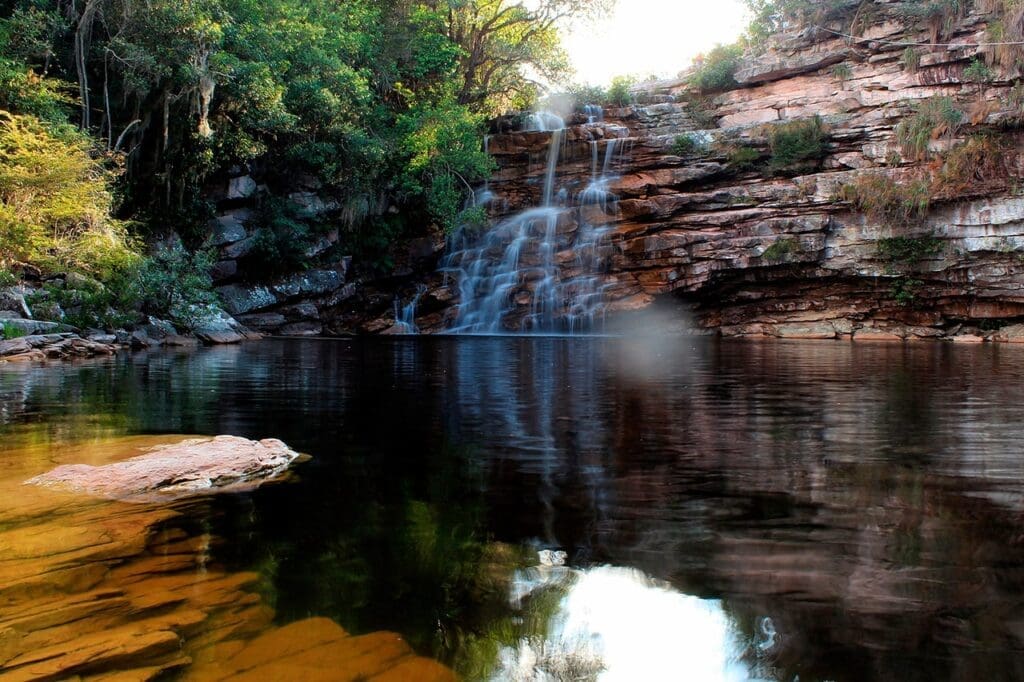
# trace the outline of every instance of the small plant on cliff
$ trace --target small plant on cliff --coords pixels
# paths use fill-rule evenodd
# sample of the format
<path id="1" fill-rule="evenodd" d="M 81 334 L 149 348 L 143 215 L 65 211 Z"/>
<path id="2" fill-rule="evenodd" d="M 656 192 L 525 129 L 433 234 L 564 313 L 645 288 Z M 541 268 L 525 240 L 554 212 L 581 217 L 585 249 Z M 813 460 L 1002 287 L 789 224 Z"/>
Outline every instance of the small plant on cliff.
<path id="1" fill-rule="evenodd" d="M 833 77 L 842 82 L 848 80 L 852 75 L 852 69 L 849 64 L 844 62 L 834 65 L 831 72 Z"/>
<path id="2" fill-rule="evenodd" d="M 808 166 L 813 166 L 825 156 L 827 135 L 824 125 L 819 115 L 810 119 L 793 121 L 776 126 L 770 131 L 769 140 L 771 155 L 770 166 L 776 170 L 797 168 L 802 169 Z"/>
<path id="3" fill-rule="evenodd" d="M 606 94 L 607 103 L 614 106 L 623 107 L 630 105 L 633 101 L 632 89 L 636 82 L 634 78 L 630 76 L 616 76 L 612 80 Z"/>
<path id="4" fill-rule="evenodd" d="M 761 255 L 762 259 L 769 262 L 780 262 L 788 260 L 790 256 L 799 252 L 801 248 L 799 241 L 793 238 L 782 238 L 771 244 Z"/>
<path id="5" fill-rule="evenodd" d="M 694 135 L 686 134 L 682 134 L 675 138 L 671 147 L 671 154 L 678 156 L 689 156 L 702 154 L 707 151 L 707 147 L 703 141 Z"/>
<path id="6" fill-rule="evenodd" d="M 725 148 L 725 153 L 728 160 L 728 165 L 731 170 L 735 172 L 745 172 L 755 170 L 763 155 L 759 150 L 753 147 L 744 145 L 733 145 Z"/>
<path id="7" fill-rule="evenodd" d="M 2 328 L 0 328 L 0 339 L 4 340 L 8 340 L 28 335 L 27 332 L 20 328 L 8 322 L 4 322 Z"/>
<path id="8" fill-rule="evenodd" d="M 262 201 L 256 216 L 257 229 L 252 239 L 251 250 L 244 256 L 246 270 L 251 278 L 258 279 L 272 277 L 296 270 L 305 266 L 307 259 L 306 253 L 313 242 L 309 227 L 299 214 L 298 207 L 286 200 L 275 198 L 267 198 Z"/>
<path id="9" fill-rule="evenodd" d="M 689 93 L 686 96 L 686 110 L 696 126 L 701 129 L 711 129 L 717 127 L 718 116 L 712 97 L 708 96 L 700 96 Z"/>
<path id="10" fill-rule="evenodd" d="M 921 178 L 907 182 L 896 182 L 886 174 L 866 174 L 858 177 L 852 182 L 841 187 L 839 193 L 839 199 L 850 202 L 854 209 L 862 212 L 870 219 L 878 223 L 889 226 L 906 226 L 918 222 L 928 214 L 931 194 L 929 183 Z"/>
<path id="11" fill-rule="evenodd" d="M 899 11 L 908 19 L 929 32 L 929 42 L 934 43 L 938 42 L 940 37 L 948 34 L 956 20 L 964 15 L 968 4 L 967 0 L 912 0 L 899 5 Z"/>
<path id="12" fill-rule="evenodd" d="M 908 47 L 901 53 L 900 62 L 905 71 L 912 74 L 917 72 L 920 66 L 921 54 L 915 47 Z"/>
<path id="13" fill-rule="evenodd" d="M 695 61 L 695 70 L 691 77 L 691 83 L 702 93 L 720 92 L 735 88 L 738 84 L 734 77 L 739 67 L 744 49 L 738 44 L 731 45 L 718 45 L 707 54 L 700 57 Z"/>
<path id="14" fill-rule="evenodd" d="M 965 114 L 956 107 L 952 98 L 944 96 L 935 96 L 916 104 L 914 113 L 900 122 L 895 131 L 896 138 L 904 155 L 914 160 L 923 160 L 929 158 L 929 145 L 932 140 L 942 137 L 953 137 L 963 122 Z"/>
<path id="15" fill-rule="evenodd" d="M 983 84 L 992 81 L 995 75 L 991 68 L 981 60 L 975 57 L 971 62 L 963 71 L 963 81 L 970 83 Z"/>
<path id="16" fill-rule="evenodd" d="M 472 206 L 465 209 L 460 213 L 456 223 L 457 228 L 449 233 L 459 230 L 466 230 L 472 232 L 480 232 L 486 229 L 489 224 L 487 212 L 485 206 Z"/>
<path id="17" fill-rule="evenodd" d="M 901 277 L 894 282 L 891 288 L 891 294 L 898 305 L 905 307 L 912 305 L 915 302 L 917 291 L 924 283 L 920 280 L 905 277 Z"/>
<path id="18" fill-rule="evenodd" d="M 933 237 L 893 237 L 880 239 L 877 243 L 879 257 L 891 264 L 913 265 L 923 260 L 934 256 L 940 253 L 942 249 L 942 241 Z"/>
<path id="19" fill-rule="evenodd" d="M 971 189 L 995 184 L 1003 186 L 1012 175 L 1011 162 L 1013 149 L 999 137 L 992 135 L 975 135 L 948 152 L 943 159 L 943 164 L 934 181 L 934 194 L 946 197 L 954 197 Z"/>

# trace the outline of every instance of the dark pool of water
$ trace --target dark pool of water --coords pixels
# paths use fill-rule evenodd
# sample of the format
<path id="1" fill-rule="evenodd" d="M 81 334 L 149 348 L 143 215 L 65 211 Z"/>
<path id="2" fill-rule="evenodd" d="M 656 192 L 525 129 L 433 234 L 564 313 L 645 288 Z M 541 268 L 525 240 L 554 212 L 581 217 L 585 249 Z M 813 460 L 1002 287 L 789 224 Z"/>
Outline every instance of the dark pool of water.
<path id="1" fill-rule="evenodd" d="M 217 558 L 232 567 L 260 569 L 281 621 L 326 614 L 354 632 L 399 630 L 420 652 L 437 656 L 470 675 L 510 676 L 525 644 L 553 636 L 552 617 L 566 629 L 593 605 L 589 632 L 609 679 L 702 679 L 705 665 L 728 668 L 714 679 L 845 680 L 1024 680 L 1024 349 L 988 346 L 526 338 L 440 338 L 360 341 L 275 341 L 189 353 L 151 353 L 86 364 L 0 368 L 0 454 L 29 440 L 62 443 L 100 434 L 189 433 L 276 437 L 313 456 L 298 482 L 217 499 L 216 531 L 226 539 Z M 577 585 L 531 601 L 546 621 L 538 624 L 510 594 L 527 582 L 527 591 L 549 579 L 526 570 L 541 549 L 564 550 Z M 643 661 L 628 659 L 648 645 Z"/>

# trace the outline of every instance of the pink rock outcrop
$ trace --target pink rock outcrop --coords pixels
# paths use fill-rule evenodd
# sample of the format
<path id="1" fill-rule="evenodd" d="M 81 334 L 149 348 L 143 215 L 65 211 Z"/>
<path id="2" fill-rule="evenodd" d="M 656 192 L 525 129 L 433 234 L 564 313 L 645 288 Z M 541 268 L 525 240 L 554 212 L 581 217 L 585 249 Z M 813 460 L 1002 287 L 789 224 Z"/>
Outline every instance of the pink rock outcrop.
<path id="1" fill-rule="evenodd" d="M 606 110 L 603 122 L 570 117 L 562 136 L 555 187 L 564 191 L 563 206 L 574 208 L 612 146 L 607 191 L 619 200 L 614 211 L 585 220 L 607 228 L 599 274 L 609 313 L 642 308 L 664 298 L 691 306 L 697 325 L 726 335 L 813 338 L 981 338 L 998 342 L 1017 335 L 1015 325 L 1024 320 L 1024 162 L 1019 68 L 993 65 L 981 83 L 966 70 L 989 59 L 984 44 L 997 17 L 976 7 L 951 20 L 940 46 L 920 50 L 918 68 L 905 68 L 905 45 L 929 43 L 928 27 L 906 16 L 900 3 L 877 1 L 864 4 L 872 19 L 852 29 L 850 12 L 828 24 L 828 30 L 799 27 L 766 40 L 761 54 L 747 54 L 736 76 L 738 87 L 716 95 L 698 96 L 683 79 L 644 84 L 635 106 Z M 875 174 L 893 185 L 938 175 L 947 152 L 980 135 L 996 136 L 1005 146 L 1005 172 L 960 186 L 931 185 L 928 215 L 913 225 L 869 215 L 844 199 L 843 187 Z M 491 219 L 496 222 L 541 202 L 551 133 L 503 131 L 489 138 L 489 150 L 499 168 L 489 183 Z M 805 168 L 772 168 L 772 131 L 782 124 L 820 116 L 828 135 L 819 158 Z M 963 118 L 956 131 L 929 141 L 927 159 L 908 153 L 899 140 L 898 125 L 914 115 L 919 102 L 942 96 Z M 417 326 L 427 332 L 450 328 L 459 288 L 438 275 L 421 298 Z M 559 225 L 555 256 L 565 281 L 579 275 L 579 254 L 573 251 L 575 220 Z M 515 330 L 532 305 L 536 281 L 525 278 L 510 292 L 506 327 Z M 895 238 L 931 245 L 920 258 L 902 262 L 886 256 L 884 244 Z M 373 333 L 393 325 L 391 311 L 362 329 Z M 674 144 L 681 134 L 691 136 L 691 150 Z M 537 255 L 524 246 L 520 259 L 528 265 Z"/>
<path id="2" fill-rule="evenodd" d="M 218 436 L 213 438 L 186 439 L 178 443 L 155 446 L 138 456 L 124 461 L 98 466 L 79 464 L 61 466 L 26 481 L 25 485 L 34 485 L 126 501 L 160 501 L 221 492 L 237 492 L 255 488 L 267 481 L 280 477 L 301 456 L 278 439 L 255 441 L 233 436 Z"/>

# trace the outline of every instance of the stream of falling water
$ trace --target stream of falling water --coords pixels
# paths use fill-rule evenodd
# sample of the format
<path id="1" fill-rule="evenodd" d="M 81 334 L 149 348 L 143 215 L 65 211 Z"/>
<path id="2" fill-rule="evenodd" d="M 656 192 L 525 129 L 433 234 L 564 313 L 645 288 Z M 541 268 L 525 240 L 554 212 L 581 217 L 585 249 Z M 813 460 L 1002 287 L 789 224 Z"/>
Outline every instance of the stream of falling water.
<path id="1" fill-rule="evenodd" d="M 600 276 L 607 253 L 607 217 L 617 211 L 617 199 L 609 190 L 615 159 L 621 148 L 617 139 L 608 139 L 599 173 L 599 143 L 592 141 L 592 172 L 590 182 L 571 206 L 565 187 L 556 193 L 557 170 L 564 152 L 565 124 L 558 116 L 544 112 L 531 116 L 531 130 L 552 133 L 547 153 L 541 205 L 525 210 L 501 222 L 483 234 L 462 230 L 452 237 L 441 270 L 456 280 L 460 296 L 456 319 L 449 334 L 554 333 L 582 333 L 599 329 L 605 314 L 605 286 Z M 598 117 L 591 111 L 590 121 Z"/>

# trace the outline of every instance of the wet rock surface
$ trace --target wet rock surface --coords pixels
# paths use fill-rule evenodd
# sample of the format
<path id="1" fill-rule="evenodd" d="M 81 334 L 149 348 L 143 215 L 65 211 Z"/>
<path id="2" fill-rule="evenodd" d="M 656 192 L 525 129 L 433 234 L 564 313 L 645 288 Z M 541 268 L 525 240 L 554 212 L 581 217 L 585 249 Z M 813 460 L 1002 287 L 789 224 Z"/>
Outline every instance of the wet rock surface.
<path id="1" fill-rule="evenodd" d="M 272 679 L 339 680 L 455 680 L 454 674 L 436 662 L 416 656 L 399 635 L 381 632 L 355 636 L 326 619 L 301 620 L 282 627 L 274 625 L 274 612 L 258 594 L 259 573 L 230 572 L 211 562 L 210 549 L 223 542 L 187 519 L 211 514 L 205 498 L 177 501 L 173 505 L 129 504 L 20 484 L 42 461 L 71 458 L 94 461 L 100 470 L 139 450 L 169 446 L 168 437 L 136 437 L 84 445 L 60 453 L 41 448 L 5 453 L 0 472 L 0 652 L 0 680 L 267 680 Z"/>
<path id="2" fill-rule="evenodd" d="M 0 342 L 0 362 L 29 362 L 53 360 L 63 360 L 111 355 L 119 350 L 119 344 L 102 341 L 84 339 L 73 333 L 31 335 Z"/>

